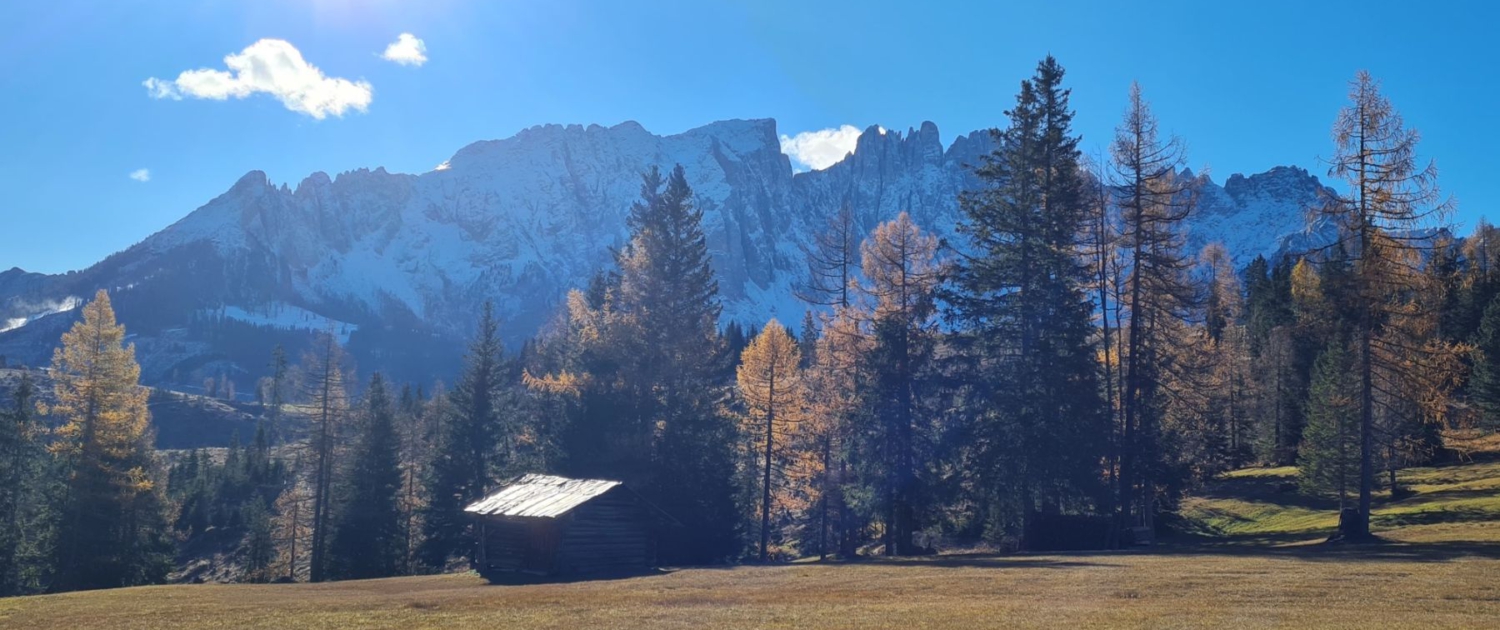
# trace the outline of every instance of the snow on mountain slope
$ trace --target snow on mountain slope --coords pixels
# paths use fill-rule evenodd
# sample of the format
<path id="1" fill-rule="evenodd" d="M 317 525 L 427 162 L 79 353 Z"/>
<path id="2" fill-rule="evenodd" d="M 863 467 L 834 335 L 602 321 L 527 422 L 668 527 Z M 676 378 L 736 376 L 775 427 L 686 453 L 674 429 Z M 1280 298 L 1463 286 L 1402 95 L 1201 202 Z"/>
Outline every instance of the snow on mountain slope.
<path id="1" fill-rule="evenodd" d="M 281 303 L 274 302 L 260 305 L 252 310 L 236 306 L 227 306 L 216 313 L 209 314 L 257 326 L 266 326 L 279 329 L 313 332 L 331 332 L 342 344 L 347 344 L 352 333 L 357 330 L 359 326 L 328 318 L 298 307 Z"/>
<path id="2" fill-rule="evenodd" d="M 1198 193 L 1197 206 L 1189 219 L 1188 251 L 1195 254 L 1210 242 L 1218 242 L 1224 245 L 1240 267 L 1258 255 L 1270 257 L 1284 248 L 1289 239 L 1300 239 L 1308 234 L 1308 216 L 1334 193 L 1305 170 L 1297 167 L 1277 166 L 1266 172 L 1249 176 L 1234 173 L 1221 188 L 1205 175 L 1196 176 Z M 1194 177 L 1190 171 L 1183 176 Z"/>
<path id="3" fill-rule="evenodd" d="M 583 286 L 627 238 L 625 219 L 640 190 L 640 173 L 651 166 L 683 165 L 705 216 L 705 229 L 724 304 L 724 318 L 759 324 L 772 315 L 794 323 L 805 309 L 791 291 L 806 273 L 802 248 L 843 204 L 852 208 L 863 231 L 906 210 L 924 228 L 950 239 L 958 219 L 957 194 L 977 184 L 969 168 L 994 147 L 988 132 L 974 132 L 943 144 L 936 125 L 925 123 L 904 133 L 873 126 L 862 133 L 851 156 L 823 170 L 795 173 L 781 149 L 773 119 L 721 121 L 675 135 L 656 136 L 637 124 L 536 126 L 507 139 L 477 142 L 458 150 L 441 168 L 417 176 L 360 169 L 333 177 L 315 172 L 293 187 L 273 184 L 259 171 L 248 173 L 221 195 L 145 241 L 84 271 L 63 276 L 0 274 L 0 323 L 32 315 L 13 305 L 91 294 L 93 289 L 132 287 L 117 301 L 131 330 L 172 329 L 207 309 L 245 314 L 246 323 L 279 324 L 250 314 L 280 312 L 339 320 L 370 334 L 463 338 L 484 300 L 494 300 L 512 341 L 531 335 L 551 317 L 568 289 Z M 1282 246 L 1277 237 L 1302 230 L 1305 208 L 1317 201 L 1324 188 L 1302 169 L 1279 167 L 1261 175 L 1232 176 L 1222 187 L 1199 175 L 1201 208 L 1192 220 L 1190 247 L 1222 240 L 1240 264 Z M 7 341 L 29 325 L 0 338 L 0 354 Z"/>

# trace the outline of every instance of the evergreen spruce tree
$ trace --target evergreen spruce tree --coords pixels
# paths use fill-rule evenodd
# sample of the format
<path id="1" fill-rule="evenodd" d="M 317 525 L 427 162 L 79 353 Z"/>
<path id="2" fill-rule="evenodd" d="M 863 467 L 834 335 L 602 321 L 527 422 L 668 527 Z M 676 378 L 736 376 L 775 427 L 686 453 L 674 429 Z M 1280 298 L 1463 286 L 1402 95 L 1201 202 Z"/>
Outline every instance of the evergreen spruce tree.
<path id="1" fill-rule="evenodd" d="M 415 392 L 409 384 L 403 387 L 398 410 L 398 432 L 401 443 L 401 468 L 402 478 L 399 504 L 402 514 L 401 526 L 403 541 L 402 564 L 403 572 L 410 574 L 417 572 L 420 566 L 417 554 L 421 539 L 420 518 L 426 504 L 425 490 L 422 486 L 431 457 L 431 442 L 433 435 L 430 420 L 435 414 L 428 413 L 432 403 L 418 387 Z M 434 398 L 446 397 L 439 384 Z"/>
<path id="2" fill-rule="evenodd" d="M 42 441 L 45 428 L 37 419 L 36 406 L 37 389 L 29 374 L 24 372 L 0 412 L 0 597 L 34 592 L 43 585 L 52 531 L 47 506 L 54 483 L 50 474 L 52 459 L 47 456 Z"/>
<path id="3" fill-rule="evenodd" d="M 819 328 L 815 314 L 810 310 L 804 312 L 803 320 L 796 339 L 801 355 L 801 367 L 806 368 L 814 362 L 819 334 Z"/>
<path id="4" fill-rule="evenodd" d="M 268 391 L 263 395 L 265 408 L 264 416 L 269 425 L 271 438 L 277 440 L 281 439 L 281 420 L 285 404 L 285 393 L 289 368 L 285 350 L 279 344 L 273 348 L 271 361 L 269 367 L 271 374 L 266 388 Z"/>
<path id="5" fill-rule="evenodd" d="M 241 510 L 245 524 L 246 534 L 243 543 L 243 579 L 248 582 L 267 582 L 274 578 L 272 572 L 276 554 L 271 515 L 263 500 L 257 497 L 246 502 Z"/>
<path id="6" fill-rule="evenodd" d="M 1472 234 L 1464 240 L 1461 252 L 1463 263 L 1462 277 L 1457 308 L 1461 311 L 1451 318 L 1457 323 L 1449 327 L 1456 329 L 1452 337 L 1459 341 L 1473 341 L 1477 334 L 1484 311 L 1493 300 L 1500 295 L 1500 230 L 1481 217 L 1478 221 Z"/>
<path id="7" fill-rule="evenodd" d="M 499 409 L 503 393 L 502 344 L 492 306 L 488 301 L 482 309 L 476 336 L 469 348 L 464 368 L 455 387 L 447 396 L 447 413 L 437 419 L 438 443 L 428 470 L 427 489 L 428 502 L 423 515 L 424 537 L 421 554 L 426 565 L 441 569 L 456 555 L 468 555 L 476 540 L 470 521 L 462 511 L 466 506 L 482 497 L 493 488 L 495 472 L 500 463 L 496 459 L 505 410 Z"/>
<path id="8" fill-rule="evenodd" d="M 633 205 L 628 220 L 632 238 L 615 254 L 616 272 L 598 275 L 586 290 L 571 292 L 559 336 L 543 340 L 541 376 L 526 375 L 527 386 L 562 404 L 570 418 L 557 431 L 562 453 L 557 469 L 565 475 L 624 479 L 686 526 L 660 550 L 666 562 L 699 563 L 723 561 L 739 554 L 735 443 L 738 439 L 732 420 L 720 408 L 737 356 L 726 350 L 755 335 L 732 323 L 721 337 L 716 327 L 719 314 L 717 291 L 702 225 L 702 211 L 695 207 L 685 173 L 679 166 L 666 177 L 655 167 L 642 174 L 641 199 Z"/>
<path id="9" fill-rule="evenodd" d="M 58 515 L 54 590 L 91 589 L 161 582 L 170 566 L 170 542 L 164 538 L 165 513 L 151 447 L 150 415 L 146 405 L 148 390 L 139 385 L 140 368 L 134 357 L 134 347 L 124 344 L 125 328 L 116 322 L 108 294 L 102 290 L 82 310 L 83 319 L 64 335 L 52 363 L 56 402 L 49 412 L 64 421 L 53 449 L 65 462 L 65 490 Z"/>
<path id="10" fill-rule="evenodd" d="M 734 426 L 716 406 L 724 391 L 716 386 L 715 358 L 720 354 L 717 320 L 719 315 L 718 288 L 710 262 L 701 209 L 696 206 L 682 166 L 676 166 L 665 180 L 654 167 L 643 176 L 642 199 L 633 206 L 627 221 L 633 238 L 616 256 L 620 273 L 618 311 L 639 335 L 640 355 L 633 359 L 629 388 L 635 392 L 634 420 L 639 430 L 654 436 L 652 479 L 646 491 L 660 506 L 685 524 L 684 534 L 676 547 L 665 551 L 669 557 L 682 561 L 707 562 L 729 558 L 737 549 L 733 442 Z"/>
<path id="11" fill-rule="evenodd" d="M 1475 348 L 1473 354 L 1473 373 L 1469 387 L 1469 391 L 1482 413 L 1482 420 L 1485 426 L 1500 426 L 1500 296 L 1496 296 L 1484 310 L 1475 337 Z"/>
<path id="12" fill-rule="evenodd" d="M 950 316 L 963 325 L 962 341 L 974 355 L 965 374 L 982 407 L 975 411 L 988 452 L 982 454 L 985 478 L 992 487 L 1008 486 L 1007 502 L 1023 535 L 1026 519 L 1041 507 L 1058 511 L 1060 500 L 1091 502 L 1099 496 L 1099 464 L 1108 441 L 1109 426 L 1098 378 L 1092 323 L 1093 305 L 1085 295 L 1091 271 L 1079 255 L 1091 215 L 1069 101 L 1069 91 L 1060 86 L 1065 70 L 1050 56 L 1039 63 L 1034 77 L 1022 82 L 1006 131 L 991 130 L 998 147 L 975 172 L 989 187 L 966 193 L 959 200 L 965 217 L 959 228 L 978 255 L 957 260 Z"/>
<path id="13" fill-rule="evenodd" d="M 1339 340 L 1329 345 L 1319 357 L 1316 363 L 1309 404 L 1308 423 L 1303 433 L 1298 459 L 1299 485 L 1303 491 L 1312 494 L 1333 494 L 1338 497 L 1341 509 L 1345 508 L 1351 492 L 1358 487 L 1359 430 L 1358 383 L 1346 340 Z"/>
<path id="14" fill-rule="evenodd" d="M 400 444 L 395 425 L 395 409 L 387 391 L 383 377 L 377 372 L 371 379 L 359 433 L 350 452 L 342 486 L 340 510 L 334 525 L 334 535 L 330 549 L 330 561 L 337 577 L 355 579 L 393 576 L 399 573 L 405 553 L 401 528 L 402 516 L 398 502 L 401 485 Z"/>

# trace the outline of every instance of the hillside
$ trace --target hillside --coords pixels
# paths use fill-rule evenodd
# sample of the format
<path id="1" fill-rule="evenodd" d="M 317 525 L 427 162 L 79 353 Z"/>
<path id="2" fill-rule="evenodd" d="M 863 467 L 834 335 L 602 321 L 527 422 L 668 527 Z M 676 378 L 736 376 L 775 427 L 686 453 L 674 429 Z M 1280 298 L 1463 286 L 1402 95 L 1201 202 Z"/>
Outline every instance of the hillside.
<path id="1" fill-rule="evenodd" d="M 1242 627 L 1283 628 L 1484 627 L 1500 614 L 1500 460 L 1403 471 L 1401 479 L 1415 494 L 1400 501 L 1382 503 L 1375 521 L 1387 543 L 1363 547 L 1315 544 L 1332 528 L 1335 516 L 1323 503 L 1278 490 L 1294 471 L 1290 469 L 1239 470 L 1184 506 L 1195 534 L 1151 550 L 1015 556 L 949 555 L 918 559 L 685 569 L 634 578 L 563 583 L 494 586 L 468 574 L 307 585 L 208 585 L 151 587 L 0 600 L 0 624 L 7 628 L 287 628 L 320 627 L 397 628 L 576 628 L 580 627 L 701 628 L 1033 627 L 1122 628 Z"/>
<path id="2" fill-rule="evenodd" d="M 222 447 L 229 445 L 236 433 L 244 443 L 253 438 L 260 412 L 255 404 L 231 402 L 220 399 L 153 388 L 148 403 L 152 416 L 152 424 L 156 434 L 155 447 L 165 450 Z M 11 368 L 0 368 L 0 400 L 8 404 L 10 393 L 20 380 L 24 370 Z M 31 369 L 30 374 L 37 388 L 39 402 L 46 403 L 52 400 L 53 385 L 46 372 Z"/>

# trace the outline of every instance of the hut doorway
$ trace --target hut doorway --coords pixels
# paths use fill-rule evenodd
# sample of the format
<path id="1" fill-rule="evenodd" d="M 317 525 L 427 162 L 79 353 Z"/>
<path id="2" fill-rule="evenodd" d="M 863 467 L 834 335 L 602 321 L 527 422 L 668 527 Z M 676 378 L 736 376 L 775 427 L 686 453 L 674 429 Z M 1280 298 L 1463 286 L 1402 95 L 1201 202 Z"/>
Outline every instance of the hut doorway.
<path id="1" fill-rule="evenodd" d="M 528 530 L 528 542 L 523 558 L 522 571 L 544 574 L 549 574 L 554 571 L 558 545 L 561 538 L 559 529 L 555 523 L 549 522 L 534 522 L 529 524 Z"/>

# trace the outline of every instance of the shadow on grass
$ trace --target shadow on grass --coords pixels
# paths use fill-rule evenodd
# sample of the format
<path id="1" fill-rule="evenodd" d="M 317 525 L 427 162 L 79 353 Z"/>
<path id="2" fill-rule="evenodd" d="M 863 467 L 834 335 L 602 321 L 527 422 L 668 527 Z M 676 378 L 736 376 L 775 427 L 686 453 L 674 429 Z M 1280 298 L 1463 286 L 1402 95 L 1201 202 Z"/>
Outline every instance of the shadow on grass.
<path id="1" fill-rule="evenodd" d="M 1430 504 L 1479 499 L 1489 499 L 1496 498 L 1498 491 L 1494 488 L 1445 488 L 1425 491 L 1392 501 L 1388 494 L 1376 501 L 1376 505 L 1383 507 L 1391 505 L 1421 506 Z"/>
<path id="2" fill-rule="evenodd" d="M 1443 562 L 1464 558 L 1500 559 L 1500 542 L 1453 542 L 1407 543 L 1379 539 L 1366 543 L 1325 543 L 1322 536 L 1311 538 L 1306 534 L 1205 539 L 1185 538 L 1151 547 L 1111 550 L 993 554 L 978 553 L 929 556 L 864 558 L 826 562 L 835 565 L 873 565 L 960 568 L 1025 569 L 1057 569 L 1125 566 L 1110 559 L 1149 556 L 1166 557 L 1207 556 L 1280 558 L 1318 562 Z"/>
<path id="3" fill-rule="evenodd" d="M 580 574 L 548 575 L 505 572 L 490 573 L 482 576 L 492 585 L 505 586 L 542 585 L 634 579 L 669 575 L 677 569 L 652 568 L 636 570 Z"/>
<path id="4" fill-rule="evenodd" d="M 1026 554 L 1002 555 L 975 553 L 902 557 L 882 557 L 862 559 L 851 563 L 862 563 L 904 566 L 915 566 L 953 568 L 985 568 L 1008 569 L 1106 567 L 1119 565 L 1109 563 L 1080 559 L 1063 559 L 1095 555 L 1102 552 L 1050 552 L 1036 555 Z"/>
<path id="5" fill-rule="evenodd" d="M 1208 540 L 1183 541 L 1128 553 L 1138 553 L 1162 555 L 1210 555 L 1274 557 L 1314 561 L 1361 562 L 1444 562 L 1464 558 L 1500 559 L 1500 542 L 1462 541 L 1409 543 L 1377 538 L 1366 543 L 1322 542 L 1323 537 L 1311 537 L 1307 534 L 1288 534 L 1286 535 L 1231 537 Z"/>
<path id="6" fill-rule="evenodd" d="M 1470 523 L 1496 520 L 1495 511 L 1476 508 L 1462 508 L 1446 507 L 1415 512 L 1391 514 L 1374 514 L 1372 524 L 1378 528 L 1392 528 L 1419 525 L 1458 523 Z"/>
<path id="7" fill-rule="evenodd" d="M 1317 542 L 1306 534 L 1296 535 L 1282 535 L 1204 539 L 1184 536 L 1156 546 L 1117 550 L 1046 552 L 1007 554 L 973 553 L 900 557 L 879 556 L 815 562 L 824 566 L 892 566 L 1014 570 L 1098 568 L 1123 567 L 1126 563 L 1109 560 L 1146 557 L 1222 556 L 1226 558 L 1277 558 L 1316 562 L 1367 563 L 1389 562 L 1412 563 L 1436 563 L 1468 558 L 1500 559 L 1500 542 L 1448 542 L 1408 543 L 1379 539 L 1366 543 L 1337 543 Z M 669 575 L 679 570 L 725 570 L 748 565 L 705 565 L 641 571 L 569 576 L 544 576 L 524 574 L 502 574 L 488 577 L 490 584 L 505 586 L 548 585 L 630 579 Z M 764 566 L 792 567 L 797 565 L 772 563 Z"/>
<path id="8" fill-rule="evenodd" d="M 1285 507 L 1295 507 L 1320 511 L 1337 509 L 1337 501 L 1332 498 L 1306 495 L 1297 491 L 1295 481 L 1279 477 L 1256 478 L 1252 477 L 1223 480 L 1212 483 L 1196 495 L 1207 500 L 1234 500 L 1272 504 Z"/>

